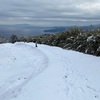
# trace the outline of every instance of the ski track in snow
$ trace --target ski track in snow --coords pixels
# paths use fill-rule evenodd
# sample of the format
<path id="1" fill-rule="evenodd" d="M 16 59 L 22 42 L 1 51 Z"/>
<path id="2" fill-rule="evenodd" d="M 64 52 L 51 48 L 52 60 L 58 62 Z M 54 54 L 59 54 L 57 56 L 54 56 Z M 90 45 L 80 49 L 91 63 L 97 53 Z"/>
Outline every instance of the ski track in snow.
<path id="1" fill-rule="evenodd" d="M 30 67 L 33 67 L 33 71 L 32 69 L 27 71 L 28 72 L 24 72 L 9 78 L 1 87 L 0 85 L 0 100 L 10 100 L 11 98 L 15 98 L 19 95 L 17 94 L 20 94 L 21 90 L 25 84 L 26 85 L 30 80 L 30 79 L 35 77 L 40 73 L 46 68 L 48 63 L 48 59 L 46 55 L 42 52 L 36 48 L 33 47 L 35 46 L 31 46 L 23 43 L 16 43 L 15 46 L 16 44 L 19 49 L 21 48 L 21 50 L 24 46 L 24 49 L 23 50 L 28 47 L 31 51 L 31 48 L 35 54 L 38 55 L 37 60 L 35 63 L 33 61 L 33 66 Z"/>
<path id="2" fill-rule="evenodd" d="M 80 100 L 78 99 L 83 100 L 89 100 L 88 96 L 89 98 L 90 96 L 91 100 L 100 100 L 100 91 L 95 89 L 92 85 L 92 81 L 91 83 L 88 78 L 83 74 L 79 72 L 76 68 L 74 63 L 70 60 L 70 56 L 69 58 L 68 55 L 66 57 L 64 53 L 62 56 L 62 53 L 60 54 L 54 51 L 49 51 L 52 52 L 53 52 L 54 55 L 58 57 L 65 68 L 66 72 L 65 77 L 64 75 L 66 86 L 66 100 Z"/>

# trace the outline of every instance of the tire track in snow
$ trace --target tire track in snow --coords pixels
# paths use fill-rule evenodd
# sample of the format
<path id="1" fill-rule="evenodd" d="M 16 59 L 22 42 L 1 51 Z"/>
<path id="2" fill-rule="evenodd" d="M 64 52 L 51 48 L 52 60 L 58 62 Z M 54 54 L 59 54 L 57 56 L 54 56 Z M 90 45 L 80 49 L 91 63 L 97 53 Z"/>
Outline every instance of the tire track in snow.
<path id="1" fill-rule="evenodd" d="M 20 75 L 16 75 L 8 79 L 5 84 L 1 86 L 0 91 L 0 100 L 10 100 L 11 98 L 15 98 L 20 94 L 21 90 L 23 87 L 23 86 L 27 84 L 30 80 L 31 79 L 35 77 L 40 73 L 46 68 L 48 63 L 48 59 L 46 55 L 41 51 L 36 48 L 34 49 L 34 47 L 27 44 L 21 43 L 16 43 L 15 46 L 18 46 L 20 48 L 24 46 L 25 46 L 26 49 L 27 47 L 34 50 L 33 51 L 34 53 L 35 51 L 35 55 L 36 53 L 38 59 L 33 64 L 31 67 L 33 67 L 33 70 L 29 70 L 26 72 L 20 73 Z"/>

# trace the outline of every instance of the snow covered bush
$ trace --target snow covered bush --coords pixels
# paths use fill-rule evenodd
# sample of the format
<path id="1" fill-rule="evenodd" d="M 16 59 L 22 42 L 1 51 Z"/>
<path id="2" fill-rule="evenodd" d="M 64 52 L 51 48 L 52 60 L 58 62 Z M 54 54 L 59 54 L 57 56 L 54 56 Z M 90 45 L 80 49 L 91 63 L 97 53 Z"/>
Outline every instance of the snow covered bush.
<path id="1" fill-rule="evenodd" d="M 12 34 L 12 36 L 10 38 L 10 42 L 13 43 L 17 42 L 18 41 L 18 37 L 16 35 Z"/>
<path id="2" fill-rule="evenodd" d="M 64 32 L 59 33 L 55 34 L 45 34 L 40 36 L 30 37 L 25 38 L 27 39 L 23 38 L 21 38 L 18 40 L 30 42 L 36 42 L 37 40 L 37 43 L 42 44 L 44 44 L 54 46 L 58 46 L 65 49 L 69 49 L 85 53 L 94 55 L 99 56 L 100 56 L 100 30 L 90 30 L 92 29 L 87 30 L 83 30 L 79 28 L 71 28 L 73 29 L 69 29 Z M 16 42 L 17 41 L 17 37 L 13 35 L 12 34 L 11 41 L 12 39 L 12 43 Z"/>

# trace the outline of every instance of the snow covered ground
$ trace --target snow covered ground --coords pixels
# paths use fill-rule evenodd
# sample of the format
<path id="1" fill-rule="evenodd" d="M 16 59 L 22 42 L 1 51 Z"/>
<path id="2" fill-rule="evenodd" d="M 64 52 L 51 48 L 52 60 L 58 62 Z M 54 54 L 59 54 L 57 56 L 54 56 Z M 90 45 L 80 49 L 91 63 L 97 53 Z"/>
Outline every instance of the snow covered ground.
<path id="1" fill-rule="evenodd" d="M 97 57 L 80 53 L 74 51 L 66 50 L 56 47 L 52 47 L 44 45 L 38 45 L 38 49 L 34 47 L 35 43 L 18 43 L 12 44 L 6 43 L 8 44 L 1 44 L 0 47 L 0 100 L 100 100 L 100 57 Z"/>

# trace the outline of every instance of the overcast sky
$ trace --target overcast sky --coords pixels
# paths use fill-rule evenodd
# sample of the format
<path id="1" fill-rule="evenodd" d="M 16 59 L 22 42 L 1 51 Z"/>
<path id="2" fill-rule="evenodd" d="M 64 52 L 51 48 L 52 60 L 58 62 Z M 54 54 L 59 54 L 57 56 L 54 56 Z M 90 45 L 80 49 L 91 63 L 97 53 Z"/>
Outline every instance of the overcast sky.
<path id="1" fill-rule="evenodd" d="M 85 25 L 100 24 L 100 0 L 0 0 L 0 24 L 31 24 L 35 26 L 61 26 L 78 25 Z"/>

